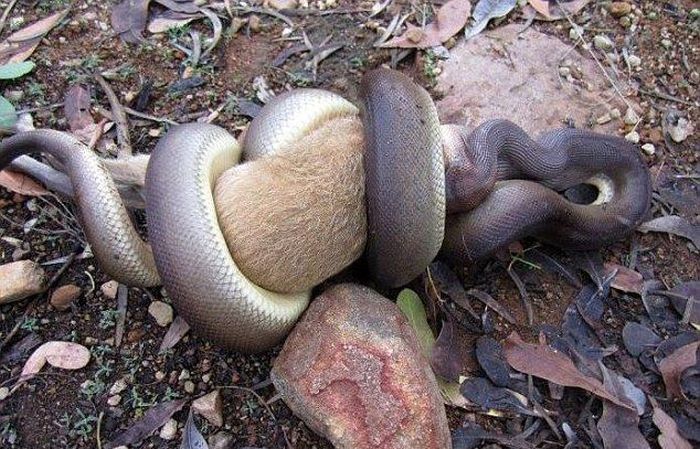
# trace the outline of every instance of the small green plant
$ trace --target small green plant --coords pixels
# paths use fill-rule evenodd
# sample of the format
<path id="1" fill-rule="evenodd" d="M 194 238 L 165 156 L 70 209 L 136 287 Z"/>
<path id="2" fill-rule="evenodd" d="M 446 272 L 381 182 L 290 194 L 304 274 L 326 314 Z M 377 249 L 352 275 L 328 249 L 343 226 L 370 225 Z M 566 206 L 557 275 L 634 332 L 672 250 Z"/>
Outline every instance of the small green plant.
<path id="1" fill-rule="evenodd" d="M 94 425 L 97 421 L 97 416 L 86 414 L 79 408 L 75 408 L 75 415 L 71 415 L 66 412 L 62 415 L 57 424 L 65 429 L 70 438 L 78 438 L 83 441 L 86 441 L 92 437 L 94 432 Z"/>
<path id="2" fill-rule="evenodd" d="M 174 391 L 169 385 L 162 397 L 162 401 L 170 401 L 175 399 L 179 399 L 182 395 L 176 391 Z"/>
<path id="3" fill-rule="evenodd" d="M 364 56 L 355 56 L 350 59 L 349 62 L 352 68 L 356 69 L 360 69 L 364 68 L 367 64 L 367 58 Z"/>
<path id="4" fill-rule="evenodd" d="M 94 54 L 90 54 L 81 60 L 81 67 L 90 72 L 94 71 L 101 65 L 102 61 L 98 55 Z"/>
<path id="5" fill-rule="evenodd" d="M 37 9 L 42 12 L 48 12 L 55 11 L 59 9 L 62 9 L 69 5 L 70 0 L 40 0 L 36 6 Z"/>
<path id="6" fill-rule="evenodd" d="M 440 72 L 438 65 L 438 57 L 432 50 L 428 50 L 425 53 L 424 58 L 423 73 L 430 82 L 433 86 L 436 82 L 437 77 Z"/>
<path id="7" fill-rule="evenodd" d="M 101 317 L 98 326 L 102 329 L 108 329 L 112 328 L 116 326 L 116 321 L 120 314 L 117 310 L 113 309 L 109 309 L 101 311 Z"/>
<path id="8" fill-rule="evenodd" d="M 30 61 L 22 61 L 24 62 L 10 63 L 0 66 L 0 81 L 13 81 L 27 74 L 33 70 L 36 65 Z M 17 120 L 17 114 L 14 105 L 4 97 L 0 95 L 0 128 L 12 128 Z"/>
<path id="9" fill-rule="evenodd" d="M 25 317 L 25 319 L 24 320 L 20 326 L 21 329 L 31 332 L 35 332 L 39 330 L 40 328 L 39 322 L 38 318 L 34 317 Z"/>
<path id="10" fill-rule="evenodd" d="M 45 103 L 45 89 L 43 84 L 36 82 L 31 82 L 27 84 L 26 91 L 27 95 L 33 98 L 42 103 Z"/>
<path id="11" fill-rule="evenodd" d="M 166 32 L 168 39 L 172 41 L 177 41 L 181 38 L 186 36 L 189 34 L 190 28 L 189 24 L 183 24 L 185 25 L 170 27 Z"/>
<path id="12" fill-rule="evenodd" d="M 146 398 L 146 395 L 141 395 L 139 392 L 138 387 L 135 386 L 130 389 L 130 396 L 128 402 L 134 410 L 134 413 L 136 417 L 142 416 L 144 411 L 158 403 L 157 394 L 151 394 L 147 395 L 151 398 Z"/>

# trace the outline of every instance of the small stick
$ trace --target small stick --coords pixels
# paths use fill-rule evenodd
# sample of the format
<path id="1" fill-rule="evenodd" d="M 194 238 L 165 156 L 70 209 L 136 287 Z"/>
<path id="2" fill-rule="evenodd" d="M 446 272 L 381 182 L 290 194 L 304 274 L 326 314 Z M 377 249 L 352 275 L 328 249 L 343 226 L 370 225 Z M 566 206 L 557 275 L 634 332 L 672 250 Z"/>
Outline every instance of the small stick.
<path id="1" fill-rule="evenodd" d="M 122 158 L 132 156 L 133 152 L 130 140 L 128 121 L 124 108 L 120 103 L 116 95 L 113 90 L 102 75 L 96 74 L 95 78 L 104 91 L 108 99 L 116 127 L 117 127 L 117 138 L 119 145 L 119 149 L 117 155 L 118 158 Z"/>
<path id="2" fill-rule="evenodd" d="M 124 110 L 127 114 L 147 120 L 149 120 L 161 123 L 166 123 L 172 125 L 179 125 L 179 123 L 173 120 L 166 118 L 157 117 L 152 115 L 141 112 L 125 106 Z"/>

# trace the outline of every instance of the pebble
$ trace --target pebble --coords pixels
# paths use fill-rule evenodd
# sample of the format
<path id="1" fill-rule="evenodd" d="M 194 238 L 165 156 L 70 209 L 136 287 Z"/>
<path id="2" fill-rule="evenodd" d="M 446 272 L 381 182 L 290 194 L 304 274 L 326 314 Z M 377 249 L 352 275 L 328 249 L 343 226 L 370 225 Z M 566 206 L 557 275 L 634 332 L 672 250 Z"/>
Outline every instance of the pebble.
<path id="1" fill-rule="evenodd" d="M 159 434 L 161 439 L 167 440 L 171 440 L 176 437 L 177 433 L 178 422 L 174 419 L 171 419 L 165 423 L 161 429 Z"/>
<path id="2" fill-rule="evenodd" d="M 102 293 L 106 298 L 111 299 L 115 299 L 117 294 L 118 288 L 118 281 L 112 280 L 101 285 L 100 289 Z"/>
<path id="3" fill-rule="evenodd" d="M 124 391 L 127 387 L 127 383 L 125 378 L 120 378 L 114 383 L 110 389 L 109 394 L 112 395 L 116 395 Z"/>
<path id="4" fill-rule="evenodd" d="M 655 147 L 653 144 L 649 143 L 642 145 L 642 149 L 647 155 L 651 155 L 650 156 L 655 154 Z"/>
<path id="5" fill-rule="evenodd" d="M 638 132 L 634 131 L 632 131 L 625 135 L 625 138 L 626 140 L 636 144 L 637 143 L 639 143 L 640 139 Z"/>
<path id="6" fill-rule="evenodd" d="M 168 326 L 173 320 L 173 311 L 172 307 L 168 304 L 164 302 L 160 301 L 154 301 L 149 305 L 148 312 L 156 321 L 159 326 L 164 327 Z"/>
<path id="7" fill-rule="evenodd" d="M 642 65 L 642 59 L 638 56 L 634 55 L 630 55 L 627 57 L 627 61 L 633 69 L 638 67 Z"/>
<path id="8" fill-rule="evenodd" d="M 155 379 L 160 382 L 161 381 L 165 378 L 166 374 L 165 373 L 161 371 L 157 371 L 155 374 Z"/>
<path id="9" fill-rule="evenodd" d="M 211 435 L 208 440 L 209 449 L 232 449 L 234 441 L 234 437 L 230 434 L 224 431 L 220 431 L 215 434 Z"/>
<path id="10" fill-rule="evenodd" d="M 596 123 L 600 125 L 606 124 L 612 120 L 611 114 L 609 113 L 605 113 L 605 114 L 601 116 L 596 119 Z"/>
<path id="11" fill-rule="evenodd" d="M 676 123 L 669 123 L 667 119 L 665 124 L 666 131 L 671 138 L 674 142 L 679 143 L 685 141 L 689 136 L 693 134 L 694 128 L 692 124 L 689 120 L 684 117 L 678 117 L 673 121 Z"/>
<path id="12" fill-rule="evenodd" d="M 593 43 L 595 47 L 599 49 L 604 51 L 608 51 L 612 50 L 614 46 L 612 41 L 605 35 L 600 34 L 593 37 Z"/>
<path id="13" fill-rule="evenodd" d="M 611 118 L 615 119 L 619 119 L 621 117 L 621 113 L 619 109 L 617 108 L 613 108 L 610 112 L 610 114 Z"/>
<path id="14" fill-rule="evenodd" d="M 190 394 L 194 393 L 195 389 L 195 385 L 191 380 L 190 382 L 189 380 L 184 383 L 184 389 L 186 393 Z"/>
<path id="15" fill-rule="evenodd" d="M 559 73 L 561 77 L 567 78 L 571 73 L 571 71 L 569 67 L 560 67 L 559 69 Z"/>
<path id="16" fill-rule="evenodd" d="M 190 373 L 188 370 L 184 369 L 179 373 L 178 380 L 180 381 L 190 379 Z"/>
<path id="17" fill-rule="evenodd" d="M 636 131 L 631 131 L 625 135 L 625 140 L 626 140 L 633 143 L 639 143 L 639 133 Z"/>
<path id="18" fill-rule="evenodd" d="M 211 424 L 218 427 L 222 426 L 224 422 L 223 417 L 223 404 L 220 390 L 215 390 L 205 395 L 200 397 L 192 402 L 192 410 L 206 419 Z"/>
<path id="19" fill-rule="evenodd" d="M 578 27 L 572 27 L 569 32 L 569 38 L 572 40 L 577 40 L 581 38 L 582 36 L 582 30 Z"/>
<path id="20" fill-rule="evenodd" d="M 69 309 L 73 301 L 79 298 L 81 290 L 77 285 L 69 284 L 58 288 L 51 294 L 50 303 L 56 310 L 64 311 Z"/>
<path id="21" fill-rule="evenodd" d="M 632 11 L 632 5 L 626 2 L 616 1 L 610 4 L 609 9 L 610 14 L 615 18 L 619 18 L 628 14 Z"/>
<path id="22" fill-rule="evenodd" d="M 624 123 L 627 125 L 635 125 L 639 120 L 639 118 L 635 111 L 631 108 L 628 108 L 623 119 Z"/>
<path id="23" fill-rule="evenodd" d="M 12 102 L 19 102 L 23 100 L 24 96 L 24 91 L 20 90 L 10 90 L 5 93 L 5 97 Z"/>
<path id="24" fill-rule="evenodd" d="M 0 402 L 9 396 L 9 391 L 10 391 L 8 387 L 0 387 Z"/>
<path id="25" fill-rule="evenodd" d="M 619 23 L 622 27 L 627 28 L 631 26 L 632 25 L 632 21 L 631 20 L 628 16 L 624 16 L 619 19 Z"/>
<path id="26" fill-rule="evenodd" d="M 261 20 L 259 16 L 255 15 L 250 15 L 248 20 L 248 24 L 251 32 L 256 32 L 260 31 L 261 27 Z"/>
<path id="27" fill-rule="evenodd" d="M 298 0 L 269 0 L 267 3 L 270 8 L 277 10 L 290 9 L 295 9 L 298 5 Z"/>
<path id="28" fill-rule="evenodd" d="M 665 49 L 669 50 L 672 46 L 672 41 L 669 39 L 663 39 L 661 40 L 661 44 Z"/>
<path id="29" fill-rule="evenodd" d="M 36 263 L 30 260 L 24 260 L 0 265 L 0 278 L 2 281 L 0 284 L 0 304 L 8 303 L 20 300 L 43 291 L 47 280 L 46 275 L 42 267 Z"/>
<path id="30" fill-rule="evenodd" d="M 121 395 L 117 394 L 116 395 L 110 396 L 107 400 L 107 404 L 110 406 L 114 407 L 120 404 L 122 398 Z"/>

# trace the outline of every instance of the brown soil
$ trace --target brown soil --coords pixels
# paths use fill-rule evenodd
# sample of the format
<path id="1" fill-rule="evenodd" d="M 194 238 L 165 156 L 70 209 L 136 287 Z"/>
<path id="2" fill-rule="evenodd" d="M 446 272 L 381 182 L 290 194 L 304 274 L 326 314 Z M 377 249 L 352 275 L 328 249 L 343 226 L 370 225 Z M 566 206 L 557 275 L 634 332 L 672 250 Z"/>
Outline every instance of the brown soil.
<path id="1" fill-rule="evenodd" d="M 110 280 L 90 259 L 73 262 L 55 286 L 74 283 L 85 292 L 68 312 L 59 312 L 48 306 L 48 294 L 29 300 L 0 307 L 0 338 L 4 338 L 19 320 L 25 322 L 8 347 L 35 332 L 41 341 L 70 340 L 89 346 L 94 358 L 86 368 L 73 372 L 49 368 L 0 404 L 0 443 L 9 448 L 96 447 L 96 437 L 106 442 L 141 416 L 151 405 L 176 397 L 193 399 L 219 386 L 254 386 L 266 380 L 277 349 L 261 355 L 245 356 L 225 352 L 190 334 L 173 349 L 158 355 L 158 348 L 165 333 L 146 312 L 151 300 L 164 298 L 161 289 L 130 289 L 124 343 L 118 348 L 113 347 L 114 327 L 109 318 L 117 303 L 101 294 L 99 286 Z M 269 65 L 282 50 L 300 41 L 288 42 L 279 39 L 285 24 L 269 16 L 260 14 L 261 28 L 255 31 L 244 25 L 236 35 L 223 38 L 211 63 L 194 71 L 206 84 L 179 94 L 168 90 L 180 77 L 184 55 L 168 44 L 168 36 L 150 37 L 148 45 L 126 45 L 109 31 L 101 31 L 98 21 L 108 24 L 114 2 L 77 1 L 65 24 L 51 32 L 32 57 L 38 67 L 29 75 L 3 89 L 25 92 L 18 108 L 40 108 L 34 115 L 36 127 L 67 129 L 62 109 L 47 107 L 61 101 L 72 83 L 81 82 L 92 87 L 94 104 L 108 109 L 107 100 L 88 74 L 122 67 L 121 77 L 109 81 L 123 102 L 127 93 L 137 93 L 146 80 L 153 82 L 152 100 L 144 112 L 182 122 L 191 121 L 225 104 L 232 96 L 254 100 L 253 78 L 263 76 L 276 92 L 288 87 L 316 87 L 330 89 L 354 100 L 361 73 L 391 59 L 390 51 L 372 48 L 376 33 L 361 25 L 369 21 L 365 12 L 289 15 L 316 46 L 331 34 L 330 44 L 341 43 L 345 46 L 319 64 L 316 78 L 306 65 L 308 53 L 293 56 L 278 68 Z M 686 17 L 698 3 L 688 0 L 671 2 L 635 1 L 643 12 L 632 49 L 644 62 L 644 69 L 631 77 L 642 92 L 637 99 L 648 115 L 640 132 L 643 141 L 656 144 L 656 154 L 648 158 L 648 163 L 666 173 L 698 173 L 698 132 L 682 144 L 666 144 L 660 129 L 664 111 L 672 107 L 684 112 L 697 127 L 700 123 L 697 105 L 698 87 L 697 71 L 700 64 L 697 21 L 693 26 Z M 275 421 L 255 396 L 246 391 L 223 388 L 225 430 L 234 436 L 235 447 L 285 447 L 284 433 L 295 448 L 326 448 L 330 445 L 311 432 L 279 399 L 269 405 Z M 42 262 L 70 254 L 82 242 L 64 231 L 80 232 L 75 222 L 50 218 L 46 213 L 53 208 L 42 201 L 13 194 L 0 187 L 0 236 L 21 239 L 30 251 L 23 257 Z M 700 278 L 699 255 L 685 239 L 659 234 L 638 234 L 603 251 L 603 260 L 626 264 L 632 243 L 640 249 L 636 268 L 648 279 L 658 279 L 669 286 Z M 536 325 L 558 323 L 576 291 L 559 277 L 514 264 L 525 282 L 534 308 Z M 493 264 L 471 277 L 470 284 L 494 295 L 521 324 L 527 321 L 517 289 L 502 267 Z M 608 344 L 622 345 L 620 331 L 625 322 L 645 313 L 639 298 L 613 291 L 604 320 Z M 628 31 L 606 12 L 603 2 L 591 2 L 576 19 L 588 17 L 587 29 L 602 30 L 622 43 Z M 67 0 L 20 1 L 10 18 L 21 15 L 27 24 L 67 5 Z M 132 128 L 132 142 L 138 151 L 148 153 L 158 139 L 147 132 L 162 127 L 151 121 Z M 585 396 L 572 394 L 559 404 L 548 402 L 544 406 L 576 417 L 574 410 L 585 403 Z M 408 56 L 399 67 L 430 85 L 423 69 L 425 57 Z M 126 375 L 130 382 L 118 407 L 107 406 L 110 385 Z M 248 119 L 225 107 L 215 123 L 239 131 Z M 497 336 L 505 336 L 514 328 L 530 339 L 538 333 L 524 324 L 513 327 L 493 314 Z M 27 356 L 0 366 L 0 383 L 12 384 Z M 569 27 L 565 20 L 551 23 L 535 22 L 532 27 L 567 39 Z M 179 440 L 165 441 L 156 434 L 143 441 L 141 447 L 178 448 Z M 506 420 L 479 415 L 478 421 L 490 428 L 513 431 Z M 0 239 L 0 263 L 12 262 L 15 246 Z M 451 425 L 457 428 L 474 414 L 450 408 Z M 340 11 L 371 7 L 369 1 L 340 1 Z M 196 386 L 193 393 L 185 392 L 185 379 L 177 379 L 185 369 Z M 697 195 L 697 181 L 688 178 L 675 181 Z M 20 225 L 35 217 L 41 218 L 34 230 L 24 233 Z M 102 386 L 94 397 L 86 394 L 86 380 Z M 275 395 L 272 386 L 257 391 L 267 401 Z M 192 27 L 209 36 L 210 31 L 201 21 Z M 386 26 L 392 17 L 385 13 L 377 18 Z M 181 425 L 186 418 L 186 410 L 174 415 Z M 660 40 L 669 38 L 673 48 L 663 49 Z M 218 431 L 203 424 L 204 435 Z M 422 293 L 427 287 L 417 282 L 414 289 Z M 644 431 L 655 442 L 655 429 Z M 348 276 L 362 276 L 360 266 Z M 61 264 L 48 267 L 49 275 Z M 166 376 L 156 380 L 157 371 Z M 97 18 L 84 19 L 92 12 Z"/>

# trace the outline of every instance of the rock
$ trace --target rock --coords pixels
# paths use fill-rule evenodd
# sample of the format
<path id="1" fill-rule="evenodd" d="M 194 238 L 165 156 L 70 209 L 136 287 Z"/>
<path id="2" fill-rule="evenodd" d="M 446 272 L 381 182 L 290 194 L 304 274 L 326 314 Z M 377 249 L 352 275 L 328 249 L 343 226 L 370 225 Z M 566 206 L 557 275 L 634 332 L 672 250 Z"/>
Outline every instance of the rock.
<path id="1" fill-rule="evenodd" d="M 250 15 L 248 19 L 248 24 L 250 31 L 255 33 L 260 31 L 261 27 L 261 22 L 262 22 L 259 16 L 255 15 Z"/>
<path id="2" fill-rule="evenodd" d="M 613 49 L 614 45 L 612 41 L 605 35 L 600 34 L 593 37 L 593 42 L 594 46 L 599 49 L 607 52 Z"/>
<path id="3" fill-rule="evenodd" d="M 159 434 L 162 439 L 167 440 L 171 440 L 176 437 L 177 433 L 178 422 L 174 419 L 171 419 L 165 423 L 161 429 Z"/>
<path id="4" fill-rule="evenodd" d="M 117 394 L 116 395 L 110 396 L 107 400 L 107 404 L 113 407 L 114 407 L 120 404 L 122 398 L 121 395 Z"/>
<path id="5" fill-rule="evenodd" d="M 232 435 L 224 431 L 221 431 L 209 437 L 208 441 L 209 449 L 231 449 L 233 446 L 234 439 Z"/>
<path id="6" fill-rule="evenodd" d="M 8 397 L 10 391 L 8 387 L 0 387 L 0 401 L 1 401 Z"/>
<path id="7" fill-rule="evenodd" d="M 187 380 L 184 384 L 184 389 L 186 393 L 190 394 L 194 393 L 195 390 L 195 386 L 194 382 Z"/>
<path id="8" fill-rule="evenodd" d="M 671 40 L 669 39 L 662 39 L 661 41 L 661 45 L 667 50 L 671 48 L 673 44 Z"/>
<path id="9" fill-rule="evenodd" d="M 565 78 L 569 76 L 570 76 L 571 72 L 570 68 L 562 66 L 562 67 L 559 68 L 559 75 Z"/>
<path id="10" fill-rule="evenodd" d="M 630 67 L 635 68 L 641 66 L 641 58 L 635 55 L 628 55 L 627 60 L 630 65 Z"/>
<path id="11" fill-rule="evenodd" d="M 636 112 L 631 108 L 627 108 L 625 115 L 623 119 L 624 123 L 631 126 L 636 124 L 639 120 L 639 118 Z"/>
<path id="12" fill-rule="evenodd" d="M 653 144 L 649 143 L 642 145 L 642 149 L 647 155 L 651 155 L 650 156 L 655 154 L 655 147 Z"/>
<path id="13" fill-rule="evenodd" d="M 56 310 L 63 311 L 69 309 L 73 301 L 79 298 L 81 290 L 77 285 L 69 284 L 58 288 L 51 294 L 50 303 Z"/>
<path id="14" fill-rule="evenodd" d="M 115 395 L 120 393 L 124 391 L 127 387 L 127 383 L 125 378 L 120 378 L 113 384 L 109 391 L 110 396 L 111 395 Z"/>
<path id="15" fill-rule="evenodd" d="M 601 116 L 596 119 L 596 123 L 600 125 L 605 124 L 611 121 L 612 119 L 611 114 L 609 113 L 605 113 L 605 114 Z"/>
<path id="16" fill-rule="evenodd" d="M 154 301 L 149 305 L 148 312 L 156 321 L 159 326 L 164 327 L 168 326 L 173 320 L 173 311 L 172 307 L 168 304 L 164 302 L 160 301 Z"/>
<path id="17" fill-rule="evenodd" d="M 663 127 L 664 131 L 674 142 L 679 143 L 684 141 L 694 132 L 694 128 L 691 122 L 680 114 L 677 110 L 671 109 L 664 115 Z"/>
<path id="18" fill-rule="evenodd" d="M 639 143 L 640 139 L 638 132 L 634 131 L 632 131 L 625 135 L 625 139 L 633 143 Z"/>
<path id="19" fill-rule="evenodd" d="M 213 425 L 218 427 L 223 425 L 223 405 L 220 390 L 215 390 L 197 399 L 192 402 L 192 410 L 200 415 Z"/>
<path id="20" fill-rule="evenodd" d="M 44 291 L 47 280 L 43 268 L 35 262 L 27 260 L 9 263 L 0 266 L 0 298 L 0 304 L 10 303 Z"/>
<path id="21" fill-rule="evenodd" d="M 451 448 L 451 440 L 445 411 L 433 372 L 421 350 L 414 331 L 396 305 L 369 288 L 352 284 L 341 284 L 333 287 L 314 300 L 288 338 L 271 371 L 271 379 L 284 401 L 309 427 L 329 440 L 337 448 Z"/>
<path id="22" fill-rule="evenodd" d="M 612 16 L 616 18 L 620 18 L 621 17 L 629 14 L 632 10 L 632 4 L 625 2 L 620 2 L 616 1 L 611 3 L 609 7 L 609 11 Z"/>
<path id="23" fill-rule="evenodd" d="M 116 298 L 118 290 L 118 281 L 112 280 L 101 285 L 100 289 L 105 297 L 112 300 Z"/>
<path id="24" fill-rule="evenodd" d="M 516 23 L 486 31 L 466 41 L 460 40 L 450 51 L 450 58 L 442 64 L 443 71 L 437 78 L 437 89 L 445 95 L 436 103 L 441 122 L 465 125 L 471 130 L 486 120 L 506 117 L 521 127 L 533 137 L 548 130 L 561 127 L 564 120 L 571 121 L 578 127 L 584 127 L 613 108 L 625 111 L 626 105 L 615 92 L 593 60 L 571 49 L 570 43 L 529 28 L 520 34 L 521 28 Z M 602 125 L 594 125 L 595 132 L 618 133 L 619 122 L 612 121 Z M 559 74 L 560 67 L 568 67 L 572 78 L 591 86 L 590 90 L 580 88 L 578 81 L 565 82 Z M 561 54 L 567 54 L 566 61 L 561 61 Z"/>
<path id="25" fill-rule="evenodd" d="M 269 0 L 265 3 L 271 8 L 277 10 L 290 9 L 295 9 L 298 5 L 298 0 Z"/>

